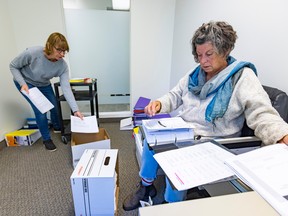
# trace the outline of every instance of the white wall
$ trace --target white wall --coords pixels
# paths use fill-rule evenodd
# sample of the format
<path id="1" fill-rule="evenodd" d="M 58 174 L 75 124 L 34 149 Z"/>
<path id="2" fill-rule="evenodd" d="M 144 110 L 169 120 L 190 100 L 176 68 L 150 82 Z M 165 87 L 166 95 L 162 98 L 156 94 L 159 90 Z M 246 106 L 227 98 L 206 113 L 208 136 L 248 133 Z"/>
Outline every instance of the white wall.
<path id="1" fill-rule="evenodd" d="M 1 46 L 0 53 L 0 69 L 1 73 L 0 86 L 0 95 L 1 100 L 0 107 L 0 141 L 4 139 L 4 134 L 13 130 L 20 127 L 25 115 L 29 115 L 31 113 L 26 110 L 26 106 L 23 102 L 21 97 L 17 91 L 12 81 L 12 76 L 9 70 L 9 63 L 11 59 L 17 51 L 14 37 L 14 33 L 11 20 L 7 17 L 10 17 L 9 10 L 8 0 L 0 0 L 1 7 L 0 8 L 0 48 Z"/>
<path id="2" fill-rule="evenodd" d="M 209 0 L 202 1 L 194 0 L 176 0 L 175 22 L 173 48 L 173 54 L 171 74 L 171 86 L 174 86 L 179 79 L 184 75 L 191 66 L 195 64 L 191 51 L 190 40 L 195 30 L 203 23 L 212 20 L 223 20 L 228 22 L 234 27 L 238 34 L 238 39 L 232 55 L 239 60 L 251 61 L 257 67 L 260 80 L 263 84 L 273 86 L 281 89 L 288 93 L 288 85 L 285 83 L 288 78 L 288 70 L 286 66 L 286 62 L 288 58 L 288 53 L 287 32 L 288 34 L 287 25 L 288 15 L 285 0 L 253 0 L 255 1 L 245 0 L 238 1 L 232 0 L 217 0 L 219 1 Z"/>
<path id="3" fill-rule="evenodd" d="M 62 0 L 27 0 L 23 1 L 15 0 L 0 0 L 1 7 L 0 8 L 0 47 L 1 45 L 0 54 L 1 83 L 0 88 L 1 99 L 0 108 L 0 141 L 4 139 L 4 134 L 20 128 L 24 124 L 26 117 L 32 117 L 33 115 L 28 104 L 24 99 L 17 91 L 12 80 L 12 76 L 9 69 L 9 63 L 15 56 L 27 47 L 37 45 L 44 45 L 50 33 L 57 31 L 65 33 L 63 18 Z"/>
<path id="4" fill-rule="evenodd" d="M 279 0 L 275 1 L 271 0 L 256 0 L 252 1 L 246 0 L 238 1 L 232 0 L 207 0 L 203 1 L 195 0 L 174 0 L 167 1 L 163 0 L 151 1 L 132 0 L 131 5 L 131 66 L 131 111 L 136 101 L 139 96 L 145 96 L 154 99 L 164 94 L 175 85 L 178 81 L 195 63 L 191 51 L 190 41 L 196 29 L 203 23 L 212 20 L 223 20 L 228 22 L 234 27 L 238 34 L 238 38 L 235 48 L 231 54 L 239 60 L 249 61 L 255 64 L 258 70 L 258 74 L 259 78 L 263 84 L 275 87 L 283 90 L 288 94 L 288 85 L 285 84 L 288 77 L 288 71 L 285 66 L 288 58 L 288 43 L 286 43 L 288 30 L 287 25 L 288 15 L 285 0 Z"/>
<path id="5" fill-rule="evenodd" d="M 131 32 L 130 71 L 131 109 L 131 111 L 139 96 L 149 97 L 147 98 L 155 99 L 165 93 L 170 89 L 170 78 L 171 64 L 172 50 L 173 32 L 174 20 L 175 0 L 133 0 L 131 3 Z"/>

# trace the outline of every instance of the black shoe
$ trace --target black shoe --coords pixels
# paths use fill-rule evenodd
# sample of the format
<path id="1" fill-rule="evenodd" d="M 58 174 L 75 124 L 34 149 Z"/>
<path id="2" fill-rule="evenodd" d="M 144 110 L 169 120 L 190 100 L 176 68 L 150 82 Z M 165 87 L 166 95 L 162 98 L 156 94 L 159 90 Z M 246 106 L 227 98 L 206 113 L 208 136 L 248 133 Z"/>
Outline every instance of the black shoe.
<path id="1" fill-rule="evenodd" d="M 51 139 L 45 141 L 43 141 L 43 145 L 44 144 L 46 149 L 50 151 L 56 151 L 57 148 L 56 147 Z"/>
<path id="2" fill-rule="evenodd" d="M 136 209 L 141 206 L 140 201 L 140 200 L 148 202 L 147 201 L 149 200 L 149 196 L 152 198 L 156 196 L 157 194 L 156 188 L 155 188 L 153 184 L 149 186 L 143 186 L 141 182 L 137 185 L 138 189 L 138 190 L 127 197 L 125 199 L 123 203 L 123 209 L 126 211 L 128 211 Z"/>

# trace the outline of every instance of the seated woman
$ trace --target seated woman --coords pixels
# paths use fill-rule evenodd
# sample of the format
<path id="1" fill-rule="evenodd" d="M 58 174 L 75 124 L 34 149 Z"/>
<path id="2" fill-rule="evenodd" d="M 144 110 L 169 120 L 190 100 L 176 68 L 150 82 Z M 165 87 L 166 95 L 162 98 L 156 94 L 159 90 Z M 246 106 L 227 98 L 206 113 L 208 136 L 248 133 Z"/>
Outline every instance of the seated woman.
<path id="1" fill-rule="evenodd" d="M 183 118 L 186 122 L 191 123 L 195 126 L 194 132 L 197 137 L 208 137 L 212 138 L 221 137 L 236 137 L 240 135 L 243 124 L 246 118 L 248 126 L 255 131 L 255 135 L 261 139 L 263 144 L 267 145 L 281 142 L 288 144 L 288 124 L 281 118 L 276 110 L 272 106 L 268 96 L 257 77 L 256 69 L 253 64 L 248 62 L 238 61 L 229 54 L 233 50 L 237 35 L 232 26 L 224 22 L 209 22 L 198 28 L 191 41 L 192 49 L 192 53 L 196 62 L 199 63 L 195 68 L 185 75 L 171 91 L 157 100 L 150 103 L 145 109 L 146 114 L 153 116 L 157 113 L 162 112 L 168 113 L 182 106 L 179 116 Z M 136 192 L 128 196 L 124 201 L 123 206 L 124 210 L 133 210 L 140 206 L 140 200 L 148 200 L 149 196 L 153 197 L 156 196 L 156 190 L 153 183 L 157 175 L 158 164 L 153 157 L 154 151 L 148 148 L 148 144 L 144 142 L 142 157 L 142 165 L 139 173 L 141 180 Z M 174 191 L 166 177 L 166 187 L 164 197 L 166 202 L 174 202 L 181 201 L 186 199 L 186 191 Z"/>

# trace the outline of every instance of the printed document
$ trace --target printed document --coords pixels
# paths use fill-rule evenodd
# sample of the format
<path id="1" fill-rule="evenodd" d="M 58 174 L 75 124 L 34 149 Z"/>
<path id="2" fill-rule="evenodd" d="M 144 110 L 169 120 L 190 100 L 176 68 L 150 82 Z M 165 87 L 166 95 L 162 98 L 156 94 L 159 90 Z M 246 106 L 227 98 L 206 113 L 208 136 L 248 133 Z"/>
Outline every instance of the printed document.
<path id="1" fill-rule="evenodd" d="M 184 141 L 190 140 L 194 140 L 194 131 L 192 128 L 177 130 L 167 130 L 152 132 L 149 133 L 145 127 L 142 127 L 144 134 L 144 136 L 149 145 L 154 145 L 152 144 L 158 145 L 170 143 L 174 143 Z"/>
<path id="2" fill-rule="evenodd" d="M 47 112 L 53 108 L 54 106 L 40 91 L 37 87 L 34 87 L 29 89 L 29 94 L 25 91 L 20 91 L 27 97 L 28 97 L 31 102 L 37 107 L 39 111 L 43 114 Z"/>
<path id="3" fill-rule="evenodd" d="M 192 128 L 192 127 L 180 117 L 174 117 L 170 118 L 154 119 L 145 120 L 142 120 L 142 124 L 144 128 L 145 127 L 149 133 L 153 132 L 171 130 L 187 129 Z"/>
<path id="4" fill-rule="evenodd" d="M 96 116 L 83 117 L 83 120 L 78 117 L 74 116 L 71 116 L 71 130 L 72 132 L 85 133 L 98 133 L 99 131 L 97 120 Z"/>
<path id="5" fill-rule="evenodd" d="M 239 155 L 226 161 L 227 165 L 232 168 L 238 177 L 249 186 L 258 193 L 281 215 L 288 215 L 288 171 L 287 173 L 288 165 L 288 146 L 284 144 L 274 144 L 269 146 L 264 147 L 245 153 Z"/>
<path id="6" fill-rule="evenodd" d="M 225 160 L 231 157 L 235 157 L 236 156 L 218 145 L 211 142 L 204 142 L 206 143 L 197 144 L 192 146 L 164 152 L 160 153 L 154 155 L 154 157 L 161 167 L 174 186 L 178 190 L 186 190 L 198 186 L 217 181 L 226 178 L 234 176 L 233 171 L 226 165 L 224 163 Z"/>
<path id="7" fill-rule="evenodd" d="M 130 118 L 127 118 L 120 120 L 120 130 L 132 130 L 133 128 L 133 122 L 132 117 L 128 117 Z"/>

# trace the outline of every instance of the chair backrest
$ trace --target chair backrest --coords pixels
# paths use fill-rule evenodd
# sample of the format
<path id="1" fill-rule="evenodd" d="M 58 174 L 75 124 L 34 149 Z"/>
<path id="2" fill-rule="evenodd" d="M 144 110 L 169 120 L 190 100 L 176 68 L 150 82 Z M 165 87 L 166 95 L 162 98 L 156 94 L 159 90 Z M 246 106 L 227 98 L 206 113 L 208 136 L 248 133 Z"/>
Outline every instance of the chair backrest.
<path id="1" fill-rule="evenodd" d="M 271 87 L 262 85 L 265 91 L 266 91 L 271 101 L 272 106 L 276 109 L 282 118 L 288 123 L 288 97 L 286 93 L 276 88 Z M 242 137 L 247 136 L 254 136 L 254 131 L 247 126 L 246 122 L 246 120 L 242 129 L 242 133 L 241 135 Z"/>

